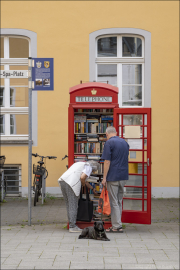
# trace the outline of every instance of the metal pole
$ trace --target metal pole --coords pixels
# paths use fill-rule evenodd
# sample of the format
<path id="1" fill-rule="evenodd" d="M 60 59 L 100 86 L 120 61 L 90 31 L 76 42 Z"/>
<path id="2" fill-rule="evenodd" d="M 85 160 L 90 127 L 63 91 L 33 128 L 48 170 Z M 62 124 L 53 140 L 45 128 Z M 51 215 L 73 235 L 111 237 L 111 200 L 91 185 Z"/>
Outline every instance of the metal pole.
<path id="1" fill-rule="evenodd" d="M 29 58 L 28 69 L 30 74 L 29 75 L 29 80 L 28 78 L 29 84 L 29 136 L 28 161 L 28 225 L 31 226 L 31 210 L 32 192 L 32 61 L 31 57 Z"/>

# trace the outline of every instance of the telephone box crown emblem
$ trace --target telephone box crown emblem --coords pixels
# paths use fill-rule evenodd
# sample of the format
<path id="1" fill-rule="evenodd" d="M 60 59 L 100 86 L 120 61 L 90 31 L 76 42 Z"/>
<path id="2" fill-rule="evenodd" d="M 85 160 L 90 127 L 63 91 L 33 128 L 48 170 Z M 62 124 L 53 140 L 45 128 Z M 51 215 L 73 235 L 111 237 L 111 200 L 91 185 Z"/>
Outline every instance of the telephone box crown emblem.
<path id="1" fill-rule="evenodd" d="M 97 90 L 94 89 L 91 91 L 92 95 L 96 95 L 97 91 Z"/>

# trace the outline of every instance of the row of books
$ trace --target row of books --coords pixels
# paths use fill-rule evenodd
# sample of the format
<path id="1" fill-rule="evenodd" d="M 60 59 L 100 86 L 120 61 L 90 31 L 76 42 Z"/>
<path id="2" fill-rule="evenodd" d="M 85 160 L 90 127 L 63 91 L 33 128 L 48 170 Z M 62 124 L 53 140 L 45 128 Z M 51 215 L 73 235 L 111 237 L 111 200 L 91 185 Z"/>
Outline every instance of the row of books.
<path id="1" fill-rule="evenodd" d="M 83 141 L 94 142 L 98 142 L 99 140 L 99 136 L 96 134 L 90 133 L 92 134 L 74 134 L 74 141 Z"/>
<path id="2" fill-rule="evenodd" d="M 101 123 L 103 121 L 113 121 L 113 115 L 92 115 L 86 114 L 88 115 L 80 114 L 76 115 L 75 113 L 74 118 L 74 122 L 87 122 L 85 121 L 90 122 L 97 122 Z"/>
<path id="3" fill-rule="evenodd" d="M 86 143 L 75 142 L 74 145 L 74 152 L 77 153 L 94 153 L 99 154 L 103 152 L 103 150 L 105 142 L 92 142 L 94 143 L 90 142 Z"/>
<path id="4" fill-rule="evenodd" d="M 110 126 L 113 126 L 113 123 L 111 122 L 96 123 L 86 122 L 75 122 L 74 125 L 74 133 L 104 133 L 106 132 L 106 128 Z"/>
<path id="5" fill-rule="evenodd" d="M 113 112 L 113 109 L 75 109 L 75 112 Z"/>

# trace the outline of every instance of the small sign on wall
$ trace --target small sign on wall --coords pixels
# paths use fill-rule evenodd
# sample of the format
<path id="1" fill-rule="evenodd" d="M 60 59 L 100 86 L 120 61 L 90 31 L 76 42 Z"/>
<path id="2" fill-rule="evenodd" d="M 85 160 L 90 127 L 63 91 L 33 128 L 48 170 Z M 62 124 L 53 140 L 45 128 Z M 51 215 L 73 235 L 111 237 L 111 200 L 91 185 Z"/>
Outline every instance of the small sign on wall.
<path id="1" fill-rule="evenodd" d="M 125 126 L 125 138 L 140 138 L 140 126 Z"/>
<path id="2" fill-rule="evenodd" d="M 54 59 L 52 58 L 33 58 L 32 77 L 33 85 L 32 90 L 41 90 L 45 91 L 54 90 Z"/>

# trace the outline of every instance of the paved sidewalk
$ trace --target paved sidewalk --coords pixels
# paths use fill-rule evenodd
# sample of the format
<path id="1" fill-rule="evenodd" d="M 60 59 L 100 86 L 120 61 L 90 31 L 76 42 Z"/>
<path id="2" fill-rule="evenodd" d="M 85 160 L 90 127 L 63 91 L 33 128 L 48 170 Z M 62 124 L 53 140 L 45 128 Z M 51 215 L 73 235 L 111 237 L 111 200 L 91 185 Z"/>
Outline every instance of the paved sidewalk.
<path id="1" fill-rule="evenodd" d="M 81 239 L 78 238 L 79 233 L 69 233 L 67 229 L 63 228 L 66 224 L 66 213 L 64 203 L 62 199 L 52 200 L 48 199 L 44 206 L 39 205 L 33 209 L 33 222 L 36 225 L 28 226 L 26 221 L 27 201 L 22 198 L 21 202 L 16 199 L 8 199 L 8 202 L 1 205 L 1 220 L 2 224 L 1 231 L 1 269 L 179 269 L 179 200 L 174 199 L 168 200 L 152 200 L 152 225 L 125 224 L 124 234 L 114 233 L 107 233 L 111 241 L 109 242 Z M 42 215 L 40 221 L 37 221 L 38 213 Z M 14 209 L 12 209 L 12 201 Z M 11 213 L 8 216 L 7 212 Z"/>

